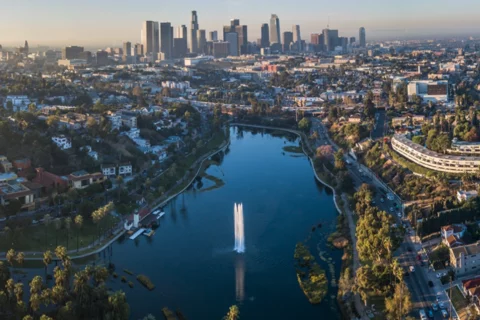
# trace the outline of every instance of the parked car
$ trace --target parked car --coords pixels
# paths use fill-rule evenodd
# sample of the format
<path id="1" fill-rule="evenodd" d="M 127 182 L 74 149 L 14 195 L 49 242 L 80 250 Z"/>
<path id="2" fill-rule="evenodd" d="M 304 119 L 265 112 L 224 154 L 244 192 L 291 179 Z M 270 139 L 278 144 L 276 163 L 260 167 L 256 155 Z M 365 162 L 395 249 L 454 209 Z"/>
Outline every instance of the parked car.
<path id="1" fill-rule="evenodd" d="M 448 312 L 445 310 L 441 310 L 441 315 L 442 313 L 443 318 L 447 319 L 448 317 Z"/>
<path id="2" fill-rule="evenodd" d="M 438 309 L 438 305 L 436 303 L 432 303 L 432 307 L 433 311 L 437 311 Z"/>
<path id="3" fill-rule="evenodd" d="M 414 272 L 415 271 L 415 267 L 414 266 L 410 266 L 409 268 L 410 272 Z"/>
<path id="4" fill-rule="evenodd" d="M 420 319 L 423 320 L 427 320 L 427 318 L 426 313 L 424 309 L 422 309 L 419 311 Z"/>
<path id="5" fill-rule="evenodd" d="M 428 317 L 430 318 L 434 318 L 434 315 L 432 310 L 430 309 L 428 309 Z"/>
<path id="6" fill-rule="evenodd" d="M 401 212 L 397 212 L 397 216 L 400 218 L 402 218 L 402 213 Z"/>
<path id="7" fill-rule="evenodd" d="M 382 203 L 384 203 L 384 198 L 381 198 L 380 201 Z"/>
<path id="8" fill-rule="evenodd" d="M 440 308 L 441 309 L 445 309 L 446 307 L 444 303 L 445 302 L 440 301 L 438 304 Z"/>

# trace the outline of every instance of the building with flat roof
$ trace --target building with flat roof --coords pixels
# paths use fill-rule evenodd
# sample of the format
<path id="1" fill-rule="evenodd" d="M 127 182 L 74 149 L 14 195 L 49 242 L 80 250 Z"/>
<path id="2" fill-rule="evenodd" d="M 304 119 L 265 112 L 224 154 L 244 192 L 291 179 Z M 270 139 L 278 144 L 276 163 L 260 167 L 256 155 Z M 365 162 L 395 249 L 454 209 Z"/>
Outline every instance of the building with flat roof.
<path id="1" fill-rule="evenodd" d="M 430 80 L 419 80 L 417 81 L 413 81 L 409 83 L 407 88 L 409 101 L 410 100 L 411 102 L 414 96 L 415 95 L 422 98 L 424 102 L 431 101 L 435 103 L 440 102 L 447 102 L 449 98 L 448 91 L 448 80 L 440 80 L 436 81 Z"/>
<path id="2" fill-rule="evenodd" d="M 396 134 L 391 140 L 392 148 L 401 155 L 410 160 L 422 166 L 433 170 L 452 173 L 478 173 L 478 169 L 480 166 L 480 157 L 470 156 L 461 156 L 442 154 L 432 151 L 420 145 L 413 142 L 403 135 Z"/>
<path id="3" fill-rule="evenodd" d="M 105 181 L 105 176 L 101 173 L 100 172 L 94 173 L 89 173 L 84 170 L 74 172 L 69 175 L 69 180 L 72 187 L 76 189 L 84 189 L 91 185 L 95 184 L 96 183 L 101 183 Z"/>
<path id="4" fill-rule="evenodd" d="M 451 267 L 454 271 L 457 276 L 476 272 L 480 270 L 480 242 L 476 242 L 476 243 L 450 248 L 450 263 Z"/>
<path id="5" fill-rule="evenodd" d="M 0 183 L 0 204 L 4 206 L 8 205 L 11 200 L 16 200 L 20 201 L 23 209 L 33 209 L 35 204 L 34 201 L 34 193 L 28 188 L 22 184 L 13 180 L 5 183 Z"/>

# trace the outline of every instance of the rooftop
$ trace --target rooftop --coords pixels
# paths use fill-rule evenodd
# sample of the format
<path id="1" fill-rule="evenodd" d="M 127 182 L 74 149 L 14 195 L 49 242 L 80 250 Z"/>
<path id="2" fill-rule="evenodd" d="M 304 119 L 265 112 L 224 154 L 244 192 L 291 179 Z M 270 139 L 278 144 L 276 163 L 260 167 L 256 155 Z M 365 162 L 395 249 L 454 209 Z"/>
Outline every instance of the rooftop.
<path id="1" fill-rule="evenodd" d="M 459 258 L 461 253 L 464 257 L 465 256 L 475 255 L 480 253 L 480 242 L 476 242 L 476 243 L 471 244 L 454 248 L 451 249 L 455 257 L 455 258 Z"/>

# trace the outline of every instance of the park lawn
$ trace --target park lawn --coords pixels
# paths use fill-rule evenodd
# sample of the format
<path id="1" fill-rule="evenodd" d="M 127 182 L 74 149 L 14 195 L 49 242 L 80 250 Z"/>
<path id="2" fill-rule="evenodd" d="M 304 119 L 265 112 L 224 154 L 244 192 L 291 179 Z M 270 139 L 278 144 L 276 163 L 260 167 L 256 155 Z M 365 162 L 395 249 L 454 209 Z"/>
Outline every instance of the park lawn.
<path id="1" fill-rule="evenodd" d="M 301 146 L 285 146 L 281 149 L 286 152 L 293 153 L 303 154 L 303 150 Z"/>
<path id="2" fill-rule="evenodd" d="M 448 296 L 449 296 L 456 311 L 460 319 L 467 319 L 468 315 L 467 316 L 468 302 L 467 300 L 463 295 L 460 290 L 457 286 L 454 286 L 451 290 L 451 298 L 450 295 L 450 289 L 445 290 Z"/>
<path id="3" fill-rule="evenodd" d="M 0 241 L 0 251 L 5 252 L 12 248 L 17 251 L 28 252 L 43 252 L 47 250 L 53 251 L 58 245 L 67 247 L 67 241 L 68 245 L 67 250 L 73 250 L 77 249 L 77 231 L 79 231 L 78 237 L 79 249 L 89 245 L 98 239 L 98 234 L 102 235 L 102 230 L 106 230 L 111 226 L 115 226 L 120 220 L 119 218 L 109 215 L 97 227 L 91 219 L 85 219 L 82 228 L 78 230 L 73 223 L 69 231 L 62 227 L 60 230 L 56 230 L 53 220 L 48 227 L 43 224 L 29 226 L 24 228 L 13 231 L 8 235 L 4 235 L 4 241 Z"/>

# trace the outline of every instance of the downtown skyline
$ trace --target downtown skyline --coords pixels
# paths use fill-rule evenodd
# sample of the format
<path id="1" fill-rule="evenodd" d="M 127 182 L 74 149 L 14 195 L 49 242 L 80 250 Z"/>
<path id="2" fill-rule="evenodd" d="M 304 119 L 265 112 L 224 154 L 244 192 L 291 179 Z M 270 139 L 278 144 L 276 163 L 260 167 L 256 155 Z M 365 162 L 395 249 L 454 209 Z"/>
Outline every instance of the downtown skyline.
<path id="1" fill-rule="evenodd" d="M 199 3 L 189 0 L 170 6 L 165 11 L 165 6 L 149 0 L 143 0 L 141 6 L 117 0 L 115 7 L 111 7 L 112 1 L 103 0 L 98 3 L 97 10 L 92 10 L 87 4 L 94 1 L 87 0 L 86 5 L 75 10 L 63 10 L 61 14 L 55 14 L 69 5 L 56 0 L 48 0 L 56 9 L 34 3 L 26 4 L 11 3 L 3 5 L 8 15 L 0 23 L 0 28 L 11 31 L 0 37 L 0 43 L 6 46 L 18 46 L 27 38 L 32 46 L 40 45 L 60 46 L 79 43 L 86 46 L 120 46 L 124 41 L 141 42 L 139 29 L 144 21 L 170 22 L 174 27 L 187 24 L 189 31 L 191 24 L 191 11 L 197 10 L 199 29 L 220 32 L 225 22 L 231 19 L 240 19 L 249 29 L 249 41 L 254 41 L 260 37 L 262 23 L 270 23 L 271 14 L 276 14 L 281 21 L 280 32 L 291 31 L 292 25 L 300 25 L 303 39 L 308 39 L 311 33 L 318 33 L 329 24 L 331 29 L 339 29 L 345 37 L 358 36 L 358 28 L 363 25 L 368 31 L 368 39 L 375 40 L 416 38 L 421 37 L 476 36 L 475 26 L 480 24 L 471 13 L 465 14 L 457 2 L 454 7 L 449 1 L 437 1 L 434 8 L 431 4 L 417 3 L 410 0 L 403 1 L 402 6 L 395 7 L 376 0 L 372 0 L 369 4 L 361 4 L 348 0 L 339 4 L 326 3 L 322 4 L 301 0 L 291 3 L 285 1 L 258 3 L 249 0 L 241 1 L 224 1 L 212 0 Z M 472 8 L 469 12 L 474 12 L 480 5 L 468 0 L 460 0 Z M 416 10 L 408 10 L 414 5 Z M 102 7 L 106 12 L 100 12 Z M 433 14 L 426 15 L 425 11 Z"/>

